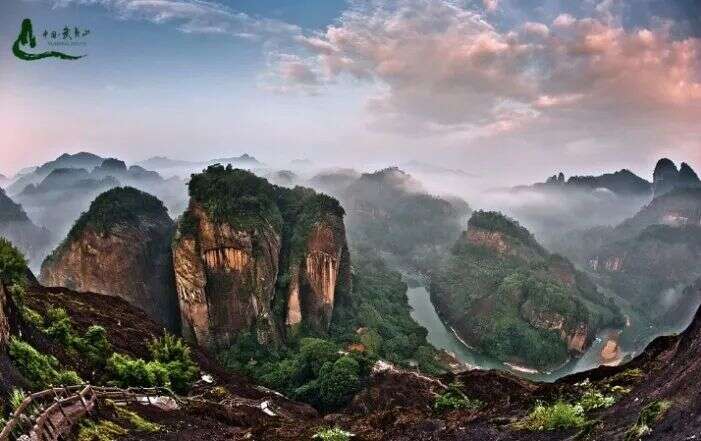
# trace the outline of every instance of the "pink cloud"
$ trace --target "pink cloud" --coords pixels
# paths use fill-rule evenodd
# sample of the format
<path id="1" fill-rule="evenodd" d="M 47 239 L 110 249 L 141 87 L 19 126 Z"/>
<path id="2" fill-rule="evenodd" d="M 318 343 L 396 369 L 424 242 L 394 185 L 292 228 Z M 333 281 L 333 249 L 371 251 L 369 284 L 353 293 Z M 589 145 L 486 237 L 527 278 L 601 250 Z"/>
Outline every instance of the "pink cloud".
<path id="1" fill-rule="evenodd" d="M 674 133 L 688 132 L 701 116 L 701 40 L 691 37 L 675 41 L 668 27 L 649 29 L 624 29 L 614 17 L 615 4 L 603 5 L 595 17 L 579 18 L 564 14 L 555 18 L 550 27 L 542 23 L 526 22 L 508 31 L 491 25 L 485 15 L 448 1 L 403 0 L 395 7 L 356 8 L 344 14 L 340 22 L 313 36 L 301 37 L 300 41 L 311 54 L 309 59 L 327 79 L 336 81 L 349 77 L 379 85 L 383 92 L 368 100 L 367 111 L 371 127 L 404 133 L 448 133 L 451 129 L 467 138 L 496 136 L 502 139 L 510 133 L 527 137 L 530 132 L 562 144 L 582 137 L 616 139 L 623 127 L 634 127 L 657 132 L 655 137 L 644 135 L 639 136 L 653 150 L 652 140 L 674 139 Z M 515 108 L 520 110 L 505 114 L 503 108 Z"/>

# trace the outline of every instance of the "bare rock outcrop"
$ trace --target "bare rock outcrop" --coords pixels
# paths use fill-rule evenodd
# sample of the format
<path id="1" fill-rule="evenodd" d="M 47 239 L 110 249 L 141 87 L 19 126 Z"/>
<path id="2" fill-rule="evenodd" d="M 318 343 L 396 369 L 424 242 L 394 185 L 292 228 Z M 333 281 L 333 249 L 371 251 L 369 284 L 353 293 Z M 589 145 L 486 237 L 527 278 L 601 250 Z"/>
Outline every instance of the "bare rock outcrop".
<path id="1" fill-rule="evenodd" d="M 82 292 L 91 292 L 120 297 L 149 314 L 152 318 L 173 330 L 178 330 L 179 319 L 174 281 L 170 245 L 175 226 L 162 203 L 157 198 L 132 188 L 127 187 L 112 189 L 100 195 L 91 205 L 90 209 L 79 218 L 66 239 L 43 263 L 39 280 L 46 286 L 59 286 Z"/>
<path id="2" fill-rule="evenodd" d="M 184 337 L 210 349 L 229 346 L 243 332 L 253 333 L 261 344 L 277 344 L 285 341 L 287 333 L 303 326 L 322 334 L 327 331 L 331 321 L 334 306 L 339 298 L 349 295 L 350 267 L 343 220 L 343 210 L 335 199 L 301 187 L 292 190 L 272 185 L 244 170 L 212 166 L 203 173 L 194 175 L 190 183 L 190 204 L 180 223 L 173 246 L 175 275 Z"/>

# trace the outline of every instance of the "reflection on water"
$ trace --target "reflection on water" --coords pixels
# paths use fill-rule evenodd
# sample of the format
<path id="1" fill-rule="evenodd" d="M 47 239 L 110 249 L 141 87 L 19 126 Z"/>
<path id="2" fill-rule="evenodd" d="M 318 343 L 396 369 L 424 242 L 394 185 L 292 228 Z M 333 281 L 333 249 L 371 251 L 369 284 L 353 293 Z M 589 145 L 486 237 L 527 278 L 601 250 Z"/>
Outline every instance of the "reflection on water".
<path id="1" fill-rule="evenodd" d="M 415 286 L 409 288 L 407 292 L 409 303 L 413 309 L 411 315 L 414 320 L 428 330 L 428 341 L 438 349 L 443 349 L 448 352 L 454 354 L 457 359 L 471 368 L 504 370 L 525 378 L 540 381 L 553 381 L 570 374 L 595 368 L 600 365 L 600 354 L 608 336 L 613 330 L 604 330 L 600 332 L 590 348 L 582 357 L 571 360 L 560 368 L 553 372 L 527 372 L 515 366 L 508 366 L 501 362 L 481 354 L 461 342 L 448 326 L 443 323 L 430 300 L 430 296 L 424 286 Z"/>

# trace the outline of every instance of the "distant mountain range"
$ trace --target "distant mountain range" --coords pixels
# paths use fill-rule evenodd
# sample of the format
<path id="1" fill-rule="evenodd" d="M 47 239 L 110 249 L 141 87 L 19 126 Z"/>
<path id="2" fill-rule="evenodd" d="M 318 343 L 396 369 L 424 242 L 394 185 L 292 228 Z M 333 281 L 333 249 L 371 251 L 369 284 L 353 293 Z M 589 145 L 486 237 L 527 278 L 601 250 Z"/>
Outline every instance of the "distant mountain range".
<path id="1" fill-rule="evenodd" d="M 607 173 L 596 176 L 575 176 L 565 179 L 565 175 L 561 172 L 548 178 L 544 183 L 537 183 L 530 186 L 515 187 L 516 190 L 537 188 L 574 188 L 598 190 L 608 190 L 619 195 L 650 195 L 659 196 L 677 188 L 692 188 L 701 187 L 701 181 L 696 173 L 687 163 L 683 162 L 679 169 L 669 158 L 662 158 L 657 163 L 653 173 L 653 182 L 649 182 L 627 169 L 623 169 L 613 173 Z"/>
<path id="2" fill-rule="evenodd" d="M 254 157 L 245 153 L 239 156 L 220 158 L 204 161 L 188 161 L 172 159 L 164 156 L 156 156 L 140 162 L 136 164 L 148 169 L 163 170 L 190 168 L 194 170 L 218 163 L 224 165 L 230 164 L 237 167 L 246 168 L 259 167 L 264 165 Z"/>

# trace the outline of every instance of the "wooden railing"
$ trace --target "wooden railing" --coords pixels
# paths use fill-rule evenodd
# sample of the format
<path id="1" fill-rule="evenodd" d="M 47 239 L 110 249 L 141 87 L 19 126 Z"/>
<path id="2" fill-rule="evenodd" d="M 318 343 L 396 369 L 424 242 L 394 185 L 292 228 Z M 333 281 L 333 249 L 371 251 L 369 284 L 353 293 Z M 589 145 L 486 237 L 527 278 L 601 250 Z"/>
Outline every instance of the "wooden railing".
<path id="1" fill-rule="evenodd" d="M 56 441 L 65 438 L 71 431 L 76 423 L 85 416 L 92 414 L 100 400 L 110 400 L 116 404 L 121 405 L 133 403 L 153 404 L 153 399 L 161 397 L 167 397 L 174 400 L 178 405 L 182 405 L 187 399 L 180 398 L 169 389 L 165 388 L 136 388 L 122 389 L 114 387 L 102 387 L 86 385 L 59 388 L 53 388 L 32 394 L 26 397 L 10 418 L 0 433 L 0 441 Z"/>

